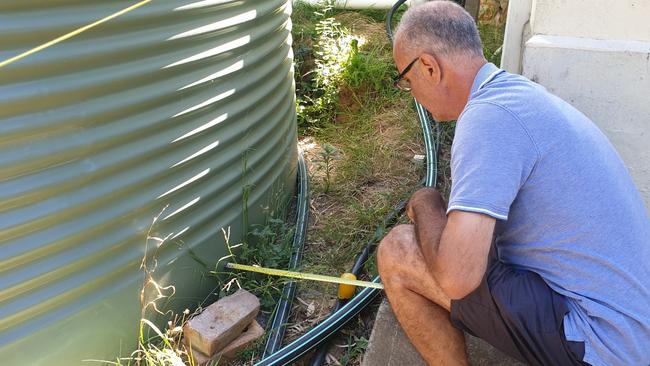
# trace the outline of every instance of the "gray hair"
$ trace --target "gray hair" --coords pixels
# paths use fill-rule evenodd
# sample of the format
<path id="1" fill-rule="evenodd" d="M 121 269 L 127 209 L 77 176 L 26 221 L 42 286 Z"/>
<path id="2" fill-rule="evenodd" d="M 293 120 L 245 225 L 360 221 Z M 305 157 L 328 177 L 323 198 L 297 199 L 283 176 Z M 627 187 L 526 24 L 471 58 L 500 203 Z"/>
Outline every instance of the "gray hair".
<path id="1" fill-rule="evenodd" d="M 403 48 L 416 52 L 432 52 L 443 57 L 467 56 L 472 57 L 483 57 L 483 50 L 479 34 L 474 20 L 464 8 L 452 1 L 440 0 L 438 1 L 431 1 L 409 8 L 404 14 L 398 26 L 395 39 L 399 38 Z"/>

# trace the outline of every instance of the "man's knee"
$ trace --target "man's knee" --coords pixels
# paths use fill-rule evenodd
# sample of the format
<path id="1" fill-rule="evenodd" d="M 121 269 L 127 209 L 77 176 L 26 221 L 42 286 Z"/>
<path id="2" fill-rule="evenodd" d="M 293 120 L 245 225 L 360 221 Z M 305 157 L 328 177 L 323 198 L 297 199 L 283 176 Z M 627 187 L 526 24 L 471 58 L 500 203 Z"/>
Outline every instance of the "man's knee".
<path id="1" fill-rule="evenodd" d="M 415 239 L 414 229 L 412 225 L 398 225 L 389 231 L 389 233 L 384 237 L 380 243 L 377 253 L 378 266 L 380 274 L 383 277 L 391 273 L 399 266 L 404 263 L 404 259 L 413 255 L 413 252 L 418 249 Z"/>
<path id="2" fill-rule="evenodd" d="M 377 254 L 379 272 L 386 289 L 388 295 L 405 290 L 419 294 L 449 311 L 450 307 L 450 299 L 440 288 L 436 280 L 432 277 L 427 269 L 422 253 L 415 237 L 413 225 L 399 225 L 392 229 L 380 244 Z"/>

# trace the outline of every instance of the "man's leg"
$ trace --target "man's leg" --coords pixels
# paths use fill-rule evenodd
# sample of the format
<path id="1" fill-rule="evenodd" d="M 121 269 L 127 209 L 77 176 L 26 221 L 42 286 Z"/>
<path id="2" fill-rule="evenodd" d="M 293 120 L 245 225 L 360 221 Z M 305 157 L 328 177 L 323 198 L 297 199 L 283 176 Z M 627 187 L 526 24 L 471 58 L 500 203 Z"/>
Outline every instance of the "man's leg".
<path id="1" fill-rule="evenodd" d="M 413 344 L 429 365 L 469 365 L 466 353 L 464 337 L 463 333 L 452 325 L 450 321 L 450 300 L 441 289 L 426 267 L 421 251 L 417 243 L 412 225 L 400 225 L 392 229 L 382 241 L 378 250 L 378 266 L 388 299 L 395 314 L 402 327 Z"/>

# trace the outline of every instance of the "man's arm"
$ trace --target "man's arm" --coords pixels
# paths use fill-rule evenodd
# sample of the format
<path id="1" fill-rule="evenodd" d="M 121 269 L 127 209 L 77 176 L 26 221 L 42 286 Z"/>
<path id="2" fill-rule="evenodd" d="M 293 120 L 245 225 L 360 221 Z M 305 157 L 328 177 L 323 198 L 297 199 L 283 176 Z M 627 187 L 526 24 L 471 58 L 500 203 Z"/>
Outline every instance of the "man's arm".
<path id="1" fill-rule="evenodd" d="M 460 211 L 453 211 L 446 217 L 446 209 L 444 201 L 438 192 L 431 188 L 425 188 L 416 192 L 411 199 L 407 208 L 407 214 L 414 223 L 416 238 L 423 254 L 427 266 L 442 289 L 450 298 L 455 299 L 463 298 L 478 287 L 485 273 L 496 219 L 489 216 L 477 213 Z"/>

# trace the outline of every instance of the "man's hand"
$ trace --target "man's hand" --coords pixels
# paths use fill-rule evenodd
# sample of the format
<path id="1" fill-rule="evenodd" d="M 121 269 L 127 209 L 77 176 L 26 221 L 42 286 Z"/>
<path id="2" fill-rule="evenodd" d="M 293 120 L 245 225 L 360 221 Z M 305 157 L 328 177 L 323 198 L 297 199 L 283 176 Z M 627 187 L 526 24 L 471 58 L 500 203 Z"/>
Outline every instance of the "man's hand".
<path id="1" fill-rule="evenodd" d="M 428 268 L 433 269 L 435 265 L 439 243 L 447 221 L 446 212 L 446 205 L 442 197 L 438 191 L 432 188 L 422 188 L 413 194 L 407 206 L 407 214 L 413 223 L 416 241 L 420 247 L 422 253 Z"/>
<path id="2" fill-rule="evenodd" d="M 409 200 L 406 210 L 407 215 L 412 222 L 415 222 L 416 212 L 415 213 L 416 207 L 419 210 L 435 210 L 440 211 L 444 215 L 446 211 L 446 203 L 440 194 L 435 188 L 421 188 L 413 194 Z"/>

